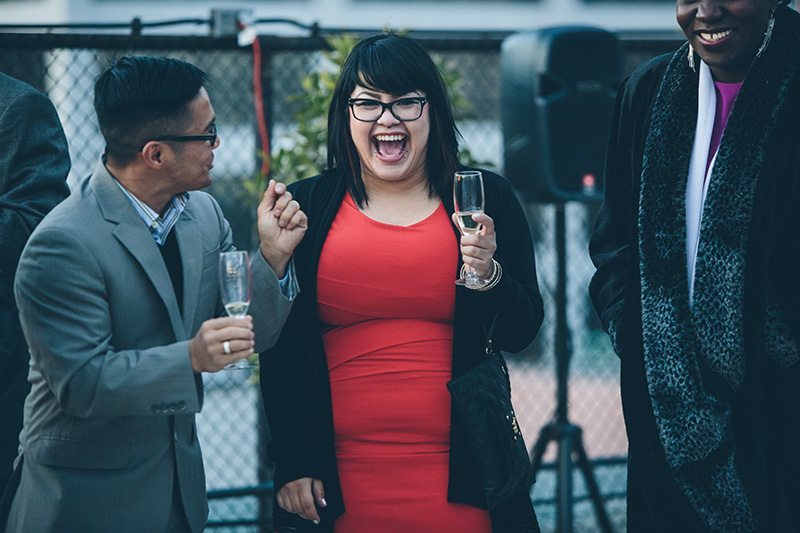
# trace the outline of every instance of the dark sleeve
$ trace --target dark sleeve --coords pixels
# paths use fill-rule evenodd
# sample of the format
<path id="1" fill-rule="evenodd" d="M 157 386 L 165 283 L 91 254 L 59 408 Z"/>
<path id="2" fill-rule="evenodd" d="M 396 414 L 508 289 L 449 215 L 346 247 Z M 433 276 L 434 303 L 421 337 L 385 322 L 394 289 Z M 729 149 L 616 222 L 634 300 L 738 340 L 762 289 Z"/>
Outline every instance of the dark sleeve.
<path id="1" fill-rule="evenodd" d="M 621 356 L 621 340 L 618 336 L 622 323 L 623 312 L 630 289 L 629 285 L 631 277 L 635 272 L 632 263 L 637 248 L 634 241 L 637 237 L 636 220 L 638 201 L 638 188 L 634 189 L 634 179 L 637 181 L 633 132 L 633 114 L 631 108 L 632 81 L 629 77 L 618 92 L 607 152 L 604 176 L 604 203 L 598 215 L 589 247 L 590 256 L 596 269 L 589 286 L 590 297 L 617 354 Z"/>
<path id="2" fill-rule="evenodd" d="M 762 235 L 750 246 L 759 252 L 762 247 L 769 247 L 764 253 L 768 254 L 767 267 L 768 301 L 766 323 L 768 339 L 791 338 L 794 342 L 785 344 L 783 348 L 773 347 L 776 352 L 784 351 L 793 343 L 794 359 L 800 358 L 800 266 L 800 239 L 796 236 L 800 225 L 800 149 L 800 123 L 796 119 L 800 114 L 800 75 L 792 85 L 795 97 L 788 100 L 783 110 L 784 116 L 792 118 L 783 122 L 783 126 L 772 136 L 776 139 L 770 143 L 766 166 L 760 178 L 767 188 L 762 194 L 766 200 L 756 204 L 753 216 L 754 226 L 751 230 L 751 235 Z M 764 220 L 770 221 L 766 227 L 755 225 Z"/>
<path id="3" fill-rule="evenodd" d="M 311 340 L 308 328 L 303 328 L 304 323 L 316 322 L 303 311 L 309 308 L 296 301 L 281 335 L 274 347 L 260 354 L 261 390 L 270 432 L 270 441 L 266 452 L 276 466 L 274 483 L 276 491 L 288 482 L 304 477 L 324 478 L 315 444 L 313 423 L 317 420 L 313 407 L 311 388 L 316 381 L 311 375 L 310 363 L 312 359 L 307 351 Z"/>
<path id="4" fill-rule="evenodd" d="M 293 254 L 300 290 L 284 327 L 275 346 L 260 353 L 261 391 L 270 432 L 270 440 L 267 451 L 269 456 L 275 464 L 275 491 L 279 490 L 287 482 L 304 477 L 324 478 L 320 469 L 321 459 L 315 443 L 315 436 L 320 430 L 312 425 L 319 422 L 313 392 L 319 385 L 319 369 L 312 364 L 318 360 L 324 361 L 324 357 L 314 357 L 315 351 L 321 348 L 315 304 L 307 273 L 310 269 L 311 258 L 308 251 L 316 213 L 309 212 L 310 191 L 311 179 L 290 185 L 289 190 L 309 217 L 311 228 Z"/>
<path id="5" fill-rule="evenodd" d="M 41 93 L 31 89 L 20 93 L 0 111 L 0 187 L 0 244 L 4 250 L 0 257 L 0 286 L 4 295 L 11 295 L 16 266 L 23 248 L 32 231 L 45 215 L 69 194 L 66 179 L 71 166 L 65 137 L 55 109 L 49 99 Z"/>
<path id="6" fill-rule="evenodd" d="M 466 304 L 474 307 L 474 311 L 481 316 L 483 325 L 488 330 L 493 320 L 495 325 L 492 340 L 496 348 L 513 353 L 524 349 L 535 337 L 543 320 L 543 305 L 538 286 L 533 244 L 529 225 L 522 206 L 508 182 L 499 176 L 484 172 L 487 183 L 487 214 L 494 219 L 497 247 L 494 257 L 503 268 L 502 277 L 497 286 L 485 292 L 464 289 Z"/>

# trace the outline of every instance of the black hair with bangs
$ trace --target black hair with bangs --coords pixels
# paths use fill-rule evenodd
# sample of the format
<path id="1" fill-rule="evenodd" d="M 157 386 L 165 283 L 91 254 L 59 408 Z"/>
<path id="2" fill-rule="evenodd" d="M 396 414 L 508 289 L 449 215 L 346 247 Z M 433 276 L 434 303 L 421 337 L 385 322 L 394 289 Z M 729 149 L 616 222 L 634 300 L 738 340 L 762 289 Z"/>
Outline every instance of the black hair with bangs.
<path id="1" fill-rule="evenodd" d="M 349 128 L 350 112 L 348 101 L 357 84 L 393 95 L 401 95 L 415 91 L 422 91 L 428 100 L 430 123 L 430 132 L 427 149 L 426 166 L 430 194 L 443 196 L 450 193 L 453 173 L 457 170 L 458 133 L 453 116 L 449 99 L 443 79 L 432 59 L 419 43 L 408 37 L 386 33 L 366 38 L 358 43 L 349 54 L 344 63 L 332 97 L 328 119 L 327 164 L 329 170 L 337 170 L 348 176 L 348 189 L 358 205 L 364 205 L 368 200 L 361 174 L 361 163 Z"/>

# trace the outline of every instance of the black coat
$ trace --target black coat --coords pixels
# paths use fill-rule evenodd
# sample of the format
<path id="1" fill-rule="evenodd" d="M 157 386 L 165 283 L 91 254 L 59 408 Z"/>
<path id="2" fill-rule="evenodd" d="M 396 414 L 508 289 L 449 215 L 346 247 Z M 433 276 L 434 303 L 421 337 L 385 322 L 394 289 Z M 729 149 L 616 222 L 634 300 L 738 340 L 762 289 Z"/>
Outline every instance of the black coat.
<path id="1" fill-rule="evenodd" d="M 0 204 L 0 335 L 0 439 L 0 494 L 8 481 L 17 452 L 22 424 L 24 400 L 30 387 L 27 381 L 29 355 L 21 328 L 12 288 L 18 260 L 29 235 L 46 214 L 69 194 L 66 181 L 70 166 L 66 140 L 54 107 L 45 95 L 24 83 L 0 73 Z"/>
<path id="2" fill-rule="evenodd" d="M 791 76 L 781 112 L 758 173 L 747 247 L 743 311 L 746 376 L 740 389 L 732 392 L 717 375 L 701 365 L 705 387 L 729 405 L 733 414 L 735 460 L 755 516 L 758 532 L 800 532 L 800 363 L 777 363 L 767 343 L 772 320 L 766 311 L 768 293 L 774 296 L 786 326 L 782 336 L 794 345 L 785 347 L 791 359 L 800 341 L 800 200 L 800 74 Z M 706 526 L 676 482 L 665 456 L 651 402 L 643 350 L 641 260 L 640 239 L 655 239 L 654 234 L 641 235 L 637 221 L 646 142 L 657 93 L 671 57 L 663 55 L 642 67 L 626 80 L 618 96 L 607 160 L 604 204 L 589 248 L 597 270 L 590 287 L 592 300 L 621 360 L 622 401 L 629 441 L 628 502 L 628 531 L 635 532 L 708 531 Z M 774 39 L 787 40 L 800 32 L 800 18 L 781 7 Z M 755 135 L 728 132 L 722 142 L 744 154 L 756 154 Z M 762 60 L 783 64 L 788 60 L 768 48 Z M 676 220 L 663 220 L 664 227 L 676 224 Z M 731 123 L 741 107 L 733 109 Z M 800 54 L 795 46 L 789 54 Z"/>
<path id="3" fill-rule="evenodd" d="M 267 452 L 275 463 L 275 492 L 289 481 L 304 477 L 318 478 L 324 482 L 328 507 L 320 510 L 323 527 L 330 527 L 334 519 L 344 512 L 347 496 L 341 493 L 335 453 L 330 386 L 317 309 L 316 289 L 318 260 L 329 229 L 346 191 L 346 180 L 334 171 L 290 185 L 290 190 L 309 217 L 309 230 L 293 255 L 301 290 L 280 339 L 274 348 L 261 354 L 261 387 L 272 439 Z M 484 172 L 486 213 L 494 219 L 497 236 L 497 251 L 494 258 L 503 266 L 503 277 L 495 288 L 485 293 L 457 288 L 452 371 L 455 377 L 479 362 L 484 355 L 485 343 L 484 333 L 497 315 L 493 344 L 503 351 L 518 352 L 533 340 L 543 319 L 542 301 L 538 289 L 532 241 L 524 213 L 508 182 L 494 173 Z M 476 476 L 460 424 L 453 418 L 451 426 L 449 501 L 478 505 L 481 499 Z M 293 519 L 276 507 L 276 527 Z M 451 194 L 441 198 L 449 212 L 453 211 Z M 454 281 L 459 272 L 453 272 Z"/>

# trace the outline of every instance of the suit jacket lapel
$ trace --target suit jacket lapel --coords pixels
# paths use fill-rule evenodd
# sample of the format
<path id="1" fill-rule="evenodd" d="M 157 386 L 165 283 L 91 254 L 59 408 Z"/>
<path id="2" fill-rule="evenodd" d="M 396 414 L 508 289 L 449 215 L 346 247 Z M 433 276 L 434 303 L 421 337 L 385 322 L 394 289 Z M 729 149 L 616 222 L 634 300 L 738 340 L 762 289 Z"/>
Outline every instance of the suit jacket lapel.
<path id="1" fill-rule="evenodd" d="M 142 267 L 166 307 L 177 340 L 185 339 L 185 328 L 166 266 L 154 240 L 135 210 L 108 172 L 104 165 L 100 162 L 91 179 L 91 184 L 104 218 L 117 226 L 112 233 Z"/>
<path id="2" fill-rule="evenodd" d="M 174 228 L 181 258 L 184 290 L 182 306 L 183 312 L 183 319 L 186 331 L 193 331 L 193 321 L 198 299 L 198 291 L 193 289 L 200 286 L 200 279 L 203 255 L 199 252 L 203 249 L 200 232 L 193 214 L 190 201 Z"/>

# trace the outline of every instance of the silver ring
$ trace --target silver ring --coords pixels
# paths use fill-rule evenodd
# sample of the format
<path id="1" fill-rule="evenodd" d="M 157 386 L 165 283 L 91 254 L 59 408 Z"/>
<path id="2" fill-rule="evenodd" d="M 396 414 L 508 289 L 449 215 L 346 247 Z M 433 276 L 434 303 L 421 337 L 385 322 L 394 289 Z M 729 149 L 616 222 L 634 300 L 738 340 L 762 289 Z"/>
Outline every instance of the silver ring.
<path id="1" fill-rule="evenodd" d="M 229 355 L 231 354 L 231 349 L 230 342 L 226 340 L 226 341 L 223 342 L 223 350 L 224 354 Z"/>

